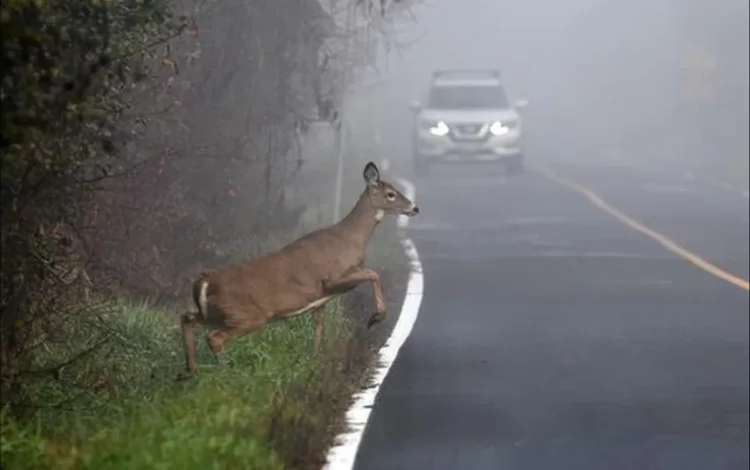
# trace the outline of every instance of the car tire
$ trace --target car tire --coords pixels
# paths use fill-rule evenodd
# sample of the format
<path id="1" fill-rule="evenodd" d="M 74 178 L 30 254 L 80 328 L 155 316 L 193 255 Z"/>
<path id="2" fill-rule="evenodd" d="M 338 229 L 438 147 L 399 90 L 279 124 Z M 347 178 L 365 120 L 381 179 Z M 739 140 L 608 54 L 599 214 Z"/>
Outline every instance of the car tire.
<path id="1" fill-rule="evenodd" d="M 524 160 L 522 156 L 518 156 L 511 159 L 506 163 L 506 170 L 509 175 L 513 176 L 517 176 L 523 173 L 525 168 L 524 164 Z"/>

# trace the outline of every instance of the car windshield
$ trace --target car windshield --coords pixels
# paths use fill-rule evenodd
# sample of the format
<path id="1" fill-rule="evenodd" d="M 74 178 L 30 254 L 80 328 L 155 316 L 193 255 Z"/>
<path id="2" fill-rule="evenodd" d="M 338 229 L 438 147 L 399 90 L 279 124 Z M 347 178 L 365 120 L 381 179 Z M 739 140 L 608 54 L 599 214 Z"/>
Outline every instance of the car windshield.
<path id="1" fill-rule="evenodd" d="M 430 92 L 428 99 L 428 107 L 434 109 L 503 109 L 508 107 L 507 99 L 504 90 L 503 86 L 443 86 L 441 87 L 433 87 Z"/>

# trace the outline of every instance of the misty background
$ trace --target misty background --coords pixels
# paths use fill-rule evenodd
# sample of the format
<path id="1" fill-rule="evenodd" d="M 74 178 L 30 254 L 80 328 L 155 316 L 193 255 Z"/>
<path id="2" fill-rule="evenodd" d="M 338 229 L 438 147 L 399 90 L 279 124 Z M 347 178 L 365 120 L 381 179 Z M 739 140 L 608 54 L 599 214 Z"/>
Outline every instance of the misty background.
<path id="1" fill-rule="evenodd" d="M 432 70 L 447 68 L 501 68 L 511 100 L 527 99 L 530 105 L 523 110 L 527 162 L 651 165 L 748 186 L 748 1 L 744 0 L 173 0 L 56 1 L 5 1 L 0 6 L 3 41 L 2 119 L 0 141 L 0 398 L 3 451 L 29 469 L 54 454 L 66 465 L 111 466 L 113 461 L 180 464 L 187 457 L 200 468 L 216 464 L 216 443 L 246 442 L 252 433 L 260 446 L 235 446 L 288 464 L 319 457 L 347 399 L 383 338 L 342 327 L 370 310 L 371 302 L 339 304 L 341 327 L 332 328 L 330 360 L 305 362 L 311 330 L 301 320 L 273 330 L 290 334 L 253 337 L 262 355 L 249 348 L 247 358 L 259 367 L 233 369 L 231 387 L 210 379 L 193 395 L 171 394 L 177 369 L 183 370 L 178 315 L 191 305 L 191 283 L 201 272 L 264 254 L 343 216 L 363 190 L 362 169 L 367 160 L 392 162 L 383 178 L 411 175 L 412 99 L 424 100 Z M 381 273 L 386 297 L 400 301 L 407 271 L 392 217 L 374 234 L 367 263 Z M 251 424 L 237 428 L 215 418 L 229 389 Z M 182 413 L 202 426 L 174 426 L 176 396 L 184 397 Z M 248 466 L 245 454 L 229 453 L 240 465 Z M 260 383 L 269 388 L 247 400 Z"/>
<path id="2" fill-rule="evenodd" d="M 613 160 L 703 172 L 708 176 L 746 186 L 748 170 L 748 1 L 736 0 L 713 2 L 694 0 L 564 0 L 552 2 L 537 0 L 425 0 L 411 7 L 410 14 L 399 14 L 390 30 L 402 47 L 381 40 L 377 65 L 351 100 L 350 122 L 362 131 L 358 138 L 372 138 L 382 154 L 397 162 L 409 164 L 412 118 L 407 104 L 413 99 L 424 99 L 432 70 L 442 68 L 501 68 L 511 100 L 526 99 L 531 103 L 524 111 L 529 163 L 540 161 L 594 163 Z"/>

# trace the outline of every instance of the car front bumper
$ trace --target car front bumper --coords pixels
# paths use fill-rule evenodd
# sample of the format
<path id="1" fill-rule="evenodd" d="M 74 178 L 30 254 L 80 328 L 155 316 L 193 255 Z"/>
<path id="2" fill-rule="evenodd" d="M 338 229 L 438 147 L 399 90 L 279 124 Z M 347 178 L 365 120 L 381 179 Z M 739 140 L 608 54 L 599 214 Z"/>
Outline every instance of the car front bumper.
<path id="1" fill-rule="evenodd" d="M 446 163 L 491 162 L 517 158 L 523 155 L 523 147 L 520 132 L 514 130 L 502 136 L 491 136 L 484 139 L 458 140 L 448 136 L 435 136 L 425 131 L 419 131 L 416 142 L 416 151 L 418 158 L 425 162 Z"/>

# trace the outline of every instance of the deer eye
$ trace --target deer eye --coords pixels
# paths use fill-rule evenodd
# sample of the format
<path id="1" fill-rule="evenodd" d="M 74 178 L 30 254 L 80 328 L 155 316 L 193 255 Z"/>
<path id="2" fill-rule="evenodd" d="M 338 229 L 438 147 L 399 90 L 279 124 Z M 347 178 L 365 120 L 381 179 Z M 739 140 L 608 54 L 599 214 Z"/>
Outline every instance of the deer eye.
<path id="1" fill-rule="evenodd" d="M 395 200 L 396 196 L 395 192 L 391 191 L 387 191 L 389 192 L 386 192 L 386 198 L 390 201 L 391 201 Z"/>

